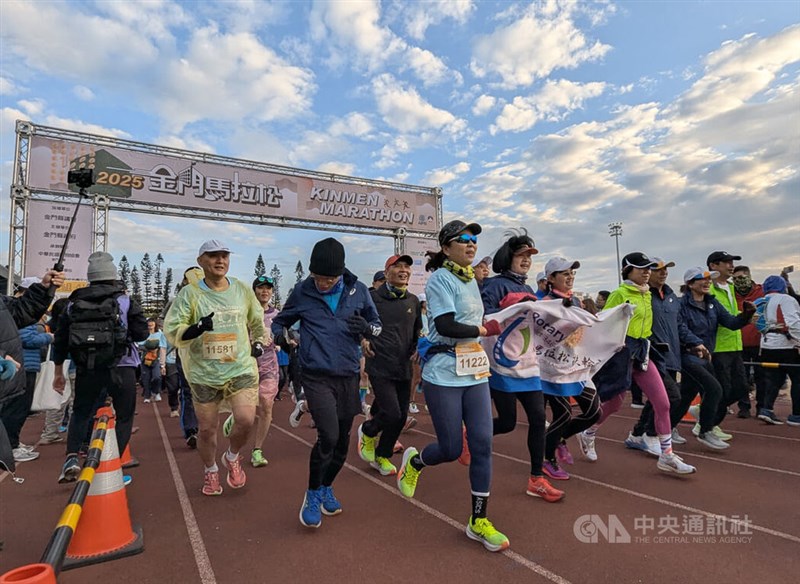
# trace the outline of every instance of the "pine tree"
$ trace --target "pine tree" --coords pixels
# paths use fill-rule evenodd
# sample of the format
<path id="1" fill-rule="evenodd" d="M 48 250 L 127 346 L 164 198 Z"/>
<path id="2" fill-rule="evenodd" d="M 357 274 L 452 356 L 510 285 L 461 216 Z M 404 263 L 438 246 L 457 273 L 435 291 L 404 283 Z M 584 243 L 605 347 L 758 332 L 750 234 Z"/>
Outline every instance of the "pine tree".
<path id="1" fill-rule="evenodd" d="M 262 254 L 259 254 L 255 264 L 255 268 L 254 272 L 255 278 L 257 278 L 266 274 L 266 268 L 264 260 Z"/>
<path id="2" fill-rule="evenodd" d="M 138 269 L 134 266 L 130 273 L 131 287 L 130 289 L 131 293 L 131 297 L 136 300 L 141 306 L 143 302 L 140 277 Z"/>
<path id="3" fill-rule="evenodd" d="M 280 292 L 280 285 L 282 277 L 280 270 L 276 263 L 270 272 L 270 276 L 273 280 L 274 284 L 273 299 L 273 303 L 276 308 L 280 309 L 282 305 L 282 298 Z"/>
<path id="4" fill-rule="evenodd" d="M 153 311 L 159 314 L 164 306 L 163 301 L 164 292 L 163 289 L 163 285 L 162 268 L 164 261 L 162 253 L 157 253 L 154 272 L 154 288 Z"/>
<path id="5" fill-rule="evenodd" d="M 173 277 L 173 272 L 172 268 L 167 268 L 164 282 L 163 291 L 163 306 L 168 306 L 170 299 L 170 290 L 172 285 Z"/>
<path id="6" fill-rule="evenodd" d="M 143 303 L 142 304 L 144 313 L 149 315 L 152 311 L 153 289 L 153 272 L 154 268 L 151 260 L 150 259 L 149 253 L 145 253 L 141 262 L 140 261 L 141 275 L 141 283 Z"/>
<path id="7" fill-rule="evenodd" d="M 299 259 L 295 268 L 296 278 L 296 283 L 300 283 L 305 277 L 304 272 L 301 261 Z"/>
<path id="8" fill-rule="evenodd" d="M 118 268 L 120 281 L 122 281 L 126 289 L 130 289 L 130 265 L 127 258 L 124 254 L 120 260 Z"/>

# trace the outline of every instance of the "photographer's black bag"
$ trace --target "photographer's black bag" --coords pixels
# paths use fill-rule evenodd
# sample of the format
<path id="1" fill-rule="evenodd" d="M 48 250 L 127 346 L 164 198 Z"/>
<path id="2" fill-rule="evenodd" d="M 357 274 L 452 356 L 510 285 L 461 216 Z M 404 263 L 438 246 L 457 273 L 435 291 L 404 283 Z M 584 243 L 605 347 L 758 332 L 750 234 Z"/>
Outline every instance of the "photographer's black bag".
<path id="1" fill-rule="evenodd" d="M 71 357 L 78 368 L 90 370 L 115 367 L 128 348 L 128 331 L 121 317 L 120 308 L 116 294 L 102 299 L 87 300 L 83 299 L 74 300 L 70 306 L 69 350 Z"/>

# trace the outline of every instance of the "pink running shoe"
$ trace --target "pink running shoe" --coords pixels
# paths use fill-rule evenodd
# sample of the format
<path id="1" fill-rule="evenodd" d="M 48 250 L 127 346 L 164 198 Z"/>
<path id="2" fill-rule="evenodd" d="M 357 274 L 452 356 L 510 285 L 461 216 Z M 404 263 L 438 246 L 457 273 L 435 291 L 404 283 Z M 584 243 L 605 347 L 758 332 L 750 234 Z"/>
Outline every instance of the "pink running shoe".
<path id="1" fill-rule="evenodd" d="M 205 472 L 202 494 L 209 496 L 217 496 L 222 494 L 223 490 L 222 486 L 220 484 L 219 473 L 215 471 Z"/>
<path id="2" fill-rule="evenodd" d="M 571 465 L 574 464 L 574 460 L 567 446 L 566 442 L 563 442 L 557 446 L 555 451 L 558 462 L 562 464 L 567 464 Z"/>
<path id="3" fill-rule="evenodd" d="M 243 459 L 241 455 L 237 455 L 236 459 L 232 461 L 228 460 L 227 454 L 223 454 L 222 459 L 223 466 L 224 466 L 228 469 L 227 482 L 230 487 L 235 489 L 242 488 L 246 483 L 246 475 L 243 468 Z"/>
<path id="4" fill-rule="evenodd" d="M 551 461 L 545 460 L 543 463 L 543 472 L 552 479 L 557 480 L 569 480 L 569 474 L 564 470 L 560 468 L 557 461 Z"/>

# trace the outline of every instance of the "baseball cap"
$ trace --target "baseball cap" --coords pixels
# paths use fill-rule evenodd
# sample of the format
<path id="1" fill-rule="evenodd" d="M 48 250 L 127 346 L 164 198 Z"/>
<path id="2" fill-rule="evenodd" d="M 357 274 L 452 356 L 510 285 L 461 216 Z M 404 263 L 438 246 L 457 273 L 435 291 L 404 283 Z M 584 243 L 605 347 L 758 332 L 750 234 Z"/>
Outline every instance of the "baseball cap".
<path id="1" fill-rule="evenodd" d="M 26 289 L 30 288 L 34 284 L 40 284 L 42 280 L 38 277 L 34 276 L 29 276 L 31 277 L 26 277 L 22 279 L 18 287 L 20 289 Z"/>
<path id="2" fill-rule="evenodd" d="M 688 282 L 699 279 L 711 278 L 712 279 L 716 278 L 720 275 L 718 271 L 708 271 L 707 269 L 700 267 L 694 267 L 687 270 L 684 274 L 684 282 Z"/>
<path id="3" fill-rule="evenodd" d="M 580 268 L 580 261 L 568 260 L 562 257 L 556 257 L 549 259 L 545 266 L 545 273 L 548 277 L 554 273 L 574 269 Z"/>
<path id="4" fill-rule="evenodd" d="M 483 231 L 480 225 L 476 223 L 467 224 L 459 220 L 453 220 L 444 225 L 440 231 L 438 236 L 438 240 L 441 247 L 460 234 L 463 230 L 469 230 L 475 237 Z"/>
<path id="5" fill-rule="evenodd" d="M 548 279 L 547 278 L 547 276 L 545 272 L 543 271 L 541 272 L 539 272 L 536 276 L 536 282 L 537 282 Z"/>
<path id="6" fill-rule="evenodd" d="M 650 258 L 645 254 L 641 252 L 633 252 L 623 257 L 621 264 L 622 268 L 632 267 L 641 269 L 648 268 L 655 268 L 659 265 L 655 260 Z"/>
<path id="7" fill-rule="evenodd" d="M 220 252 L 224 252 L 231 253 L 231 251 L 228 247 L 218 240 L 208 240 L 202 244 L 198 252 L 198 257 L 206 253 Z"/>
<path id="8" fill-rule="evenodd" d="M 733 255 L 725 251 L 714 251 L 708 256 L 706 264 L 709 265 L 713 263 L 729 261 L 738 261 L 742 259 L 742 257 L 737 255 Z"/>
<path id="9" fill-rule="evenodd" d="M 413 259 L 411 256 L 403 254 L 397 254 L 391 256 L 386 260 L 384 268 L 385 270 L 397 263 L 401 261 L 410 265 L 413 266 Z"/>
<path id="10" fill-rule="evenodd" d="M 266 275 L 262 275 L 255 278 L 252 284 L 253 289 L 263 286 L 267 286 L 274 289 L 274 279 Z"/>
<path id="11" fill-rule="evenodd" d="M 473 263 L 472 267 L 476 267 L 480 264 L 484 264 L 488 267 L 491 267 L 493 260 L 494 259 L 490 256 L 486 256 Z"/>
<path id="12" fill-rule="evenodd" d="M 374 274 L 372 281 L 374 282 L 377 281 L 381 281 L 386 279 L 384 271 L 379 271 Z"/>
<path id="13" fill-rule="evenodd" d="M 653 269 L 661 269 L 675 267 L 676 263 L 672 261 L 666 262 L 663 258 L 653 256 L 651 260 L 657 264 Z"/>

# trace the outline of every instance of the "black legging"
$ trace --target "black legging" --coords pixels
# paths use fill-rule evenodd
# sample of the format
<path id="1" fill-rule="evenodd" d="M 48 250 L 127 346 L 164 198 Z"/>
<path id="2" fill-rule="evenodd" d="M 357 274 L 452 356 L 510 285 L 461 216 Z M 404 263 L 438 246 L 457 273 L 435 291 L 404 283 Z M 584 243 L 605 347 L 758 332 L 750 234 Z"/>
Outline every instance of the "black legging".
<path id="1" fill-rule="evenodd" d="M 586 386 L 581 393 L 574 397 L 581 410 L 581 414 L 573 417 L 568 397 L 563 396 L 547 395 L 546 399 L 552 411 L 552 418 L 551 423 L 546 433 L 545 446 L 545 457 L 551 461 L 555 460 L 555 450 L 561 441 L 591 427 L 599 418 L 601 414 L 600 400 L 595 388 Z"/>
<path id="2" fill-rule="evenodd" d="M 517 411 L 516 400 L 520 401 L 527 416 L 529 425 L 527 440 L 531 463 L 531 475 L 537 477 L 543 476 L 542 467 L 545 442 L 545 420 L 544 397 L 542 391 L 508 392 L 491 389 L 491 396 L 498 414 L 493 420 L 493 435 L 504 434 L 513 431 L 516 425 Z"/>
<path id="3" fill-rule="evenodd" d="M 698 391 L 702 397 L 699 422 L 701 433 L 710 432 L 717 423 L 716 419 L 718 410 L 723 394 L 723 389 L 715 375 L 715 369 L 711 363 L 689 355 L 683 355 L 682 359 L 681 388 L 681 403 L 676 415 L 682 418 L 686 413 Z"/>

